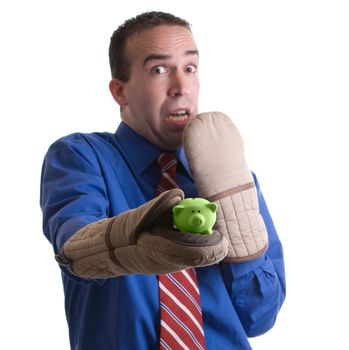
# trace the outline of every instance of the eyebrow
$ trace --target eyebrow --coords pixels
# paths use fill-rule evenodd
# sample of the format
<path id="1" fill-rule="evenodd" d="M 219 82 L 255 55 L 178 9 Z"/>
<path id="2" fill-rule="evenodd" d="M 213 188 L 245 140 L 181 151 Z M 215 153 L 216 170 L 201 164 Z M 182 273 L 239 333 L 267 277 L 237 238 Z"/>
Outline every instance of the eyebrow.
<path id="1" fill-rule="evenodd" d="M 160 54 L 151 54 L 147 56 L 146 56 L 143 62 L 143 66 L 145 66 L 147 62 L 151 61 L 152 60 L 164 60 L 172 58 L 172 55 Z M 189 50 L 185 51 L 185 56 L 191 55 L 195 55 L 199 56 L 199 51 L 196 49 L 192 50 Z"/>

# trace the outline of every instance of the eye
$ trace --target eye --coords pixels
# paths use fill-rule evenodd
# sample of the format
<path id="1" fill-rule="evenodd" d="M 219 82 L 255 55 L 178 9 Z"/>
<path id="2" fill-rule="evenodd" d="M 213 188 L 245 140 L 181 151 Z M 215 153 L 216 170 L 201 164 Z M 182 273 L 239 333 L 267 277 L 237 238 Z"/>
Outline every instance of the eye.
<path id="1" fill-rule="evenodd" d="M 195 210 L 192 210 L 192 213 L 195 213 Z"/>
<path id="2" fill-rule="evenodd" d="M 167 72 L 166 68 L 163 66 L 157 66 L 152 68 L 152 72 L 154 72 L 154 73 L 159 75 L 163 74 Z"/>
<path id="3" fill-rule="evenodd" d="M 199 70 L 198 69 L 195 65 L 188 65 L 187 67 L 186 65 L 185 71 L 189 73 L 195 73 Z"/>

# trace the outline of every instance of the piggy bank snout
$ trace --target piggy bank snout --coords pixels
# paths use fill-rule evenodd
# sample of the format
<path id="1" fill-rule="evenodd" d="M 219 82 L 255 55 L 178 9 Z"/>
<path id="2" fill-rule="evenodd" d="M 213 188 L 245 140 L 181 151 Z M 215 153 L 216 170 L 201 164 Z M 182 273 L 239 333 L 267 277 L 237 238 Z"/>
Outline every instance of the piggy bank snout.
<path id="1" fill-rule="evenodd" d="M 202 225 L 205 225 L 206 221 L 205 217 L 201 214 L 197 213 L 196 214 L 192 214 L 189 219 L 189 223 L 194 227 L 198 227 L 197 228 L 204 226 Z"/>

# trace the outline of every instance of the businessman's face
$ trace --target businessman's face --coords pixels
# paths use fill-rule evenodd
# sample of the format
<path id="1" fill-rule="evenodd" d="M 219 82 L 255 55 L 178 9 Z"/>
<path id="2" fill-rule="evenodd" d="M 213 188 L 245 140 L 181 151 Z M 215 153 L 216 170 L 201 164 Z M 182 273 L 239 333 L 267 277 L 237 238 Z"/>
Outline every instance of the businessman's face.
<path id="1" fill-rule="evenodd" d="M 182 132 L 185 126 L 198 112 L 199 79 L 198 72 L 199 55 L 197 47 L 190 31 L 184 27 L 164 25 L 133 34 L 127 41 L 125 54 L 130 64 L 131 72 L 129 82 L 119 82 L 120 91 L 123 95 L 121 100 L 122 112 L 122 118 L 132 129 L 155 145 L 165 150 L 173 150 L 181 145 Z"/>

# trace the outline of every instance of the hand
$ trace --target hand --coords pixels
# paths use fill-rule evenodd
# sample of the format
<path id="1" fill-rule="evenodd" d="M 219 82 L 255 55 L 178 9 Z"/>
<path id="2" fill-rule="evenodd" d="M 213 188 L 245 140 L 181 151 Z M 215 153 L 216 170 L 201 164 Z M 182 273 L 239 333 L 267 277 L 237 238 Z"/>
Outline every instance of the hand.
<path id="1" fill-rule="evenodd" d="M 200 196 L 218 204 L 217 219 L 215 229 L 222 233 L 229 243 L 229 252 L 223 261 L 236 262 L 250 260 L 263 254 L 268 246 L 268 238 L 263 219 L 259 212 L 259 208 L 256 190 L 252 176 L 245 159 L 243 142 L 238 130 L 229 117 L 219 112 L 201 113 L 187 125 L 183 134 L 183 146 L 188 160 L 189 166 Z"/>
<path id="2" fill-rule="evenodd" d="M 219 262 L 227 254 L 228 244 L 221 234 L 217 232 L 209 237 L 189 233 L 185 234 L 176 231 L 172 225 L 170 215 L 173 206 L 184 198 L 184 193 L 179 189 L 173 189 L 163 193 L 147 203 L 135 209 L 127 211 L 110 219 L 105 219 L 82 228 L 65 243 L 62 249 L 63 260 L 67 261 L 71 271 L 78 276 L 90 278 L 101 278 L 112 277 L 135 273 L 140 274 L 157 274 L 174 272 L 191 267 L 205 266 Z"/>

